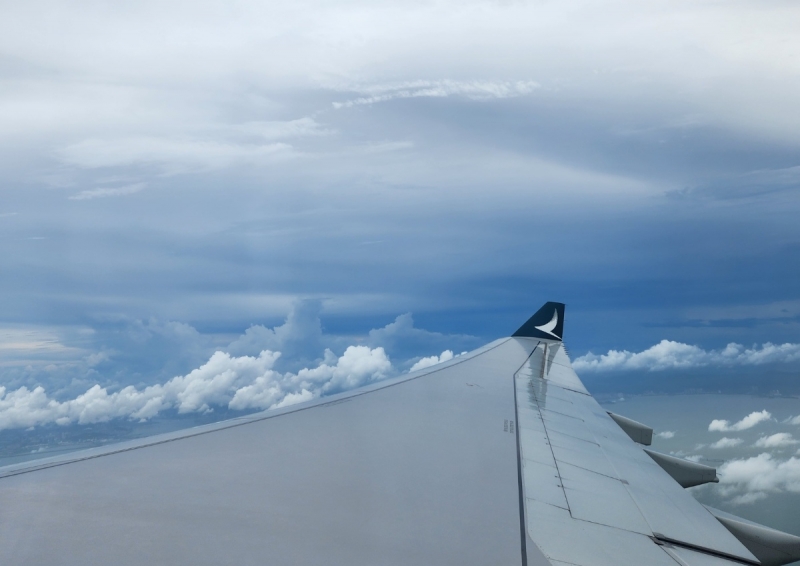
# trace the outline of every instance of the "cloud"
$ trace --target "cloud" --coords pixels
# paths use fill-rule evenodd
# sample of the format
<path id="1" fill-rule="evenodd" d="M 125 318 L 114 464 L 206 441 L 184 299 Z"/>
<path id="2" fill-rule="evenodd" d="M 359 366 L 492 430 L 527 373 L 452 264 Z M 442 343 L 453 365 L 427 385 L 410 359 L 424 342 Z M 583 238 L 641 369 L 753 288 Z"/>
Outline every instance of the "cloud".
<path id="1" fill-rule="evenodd" d="M 332 102 L 334 108 L 345 108 L 360 105 L 366 105 L 401 98 L 436 97 L 461 96 L 474 100 L 502 99 L 523 96 L 531 93 L 541 86 L 535 81 L 504 81 L 498 82 L 477 80 L 473 81 L 461 81 L 445 80 L 433 81 L 419 80 L 390 84 L 376 84 L 363 87 L 353 87 L 346 90 L 360 92 L 367 95 L 343 102 Z"/>
<path id="2" fill-rule="evenodd" d="M 790 417 L 783 421 L 784 423 L 789 424 L 796 425 L 800 425 L 800 415 L 797 415 L 799 416 Z"/>
<path id="3" fill-rule="evenodd" d="M 234 356 L 217 350 L 205 364 L 183 376 L 177 376 L 165 383 L 148 386 L 140 389 L 130 385 L 110 394 L 108 389 L 96 384 L 76 398 L 60 402 L 48 396 L 42 386 L 31 389 L 24 387 L 10 391 L 0 386 L 0 429 L 31 427 L 52 423 L 59 424 L 104 422 L 114 418 L 147 420 L 168 409 L 177 409 L 179 413 L 212 411 L 214 406 L 224 406 L 236 410 L 276 408 L 353 388 L 386 377 L 392 373 L 392 365 L 382 348 L 371 349 L 365 346 L 350 346 L 338 359 L 329 349 L 322 363 L 313 368 L 305 368 L 296 373 L 274 371 L 273 366 L 281 353 L 264 350 L 257 356 Z"/>
<path id="4" fill-rule="evenodd" d="M 81 349 L 64 344 L 61 337 L 55 332 L 51 330 L 33 327 L 0 327 L 0 361 L 5 361 L 11 359 L 20 359 L 30 364 L 32 356 L 44 361 L 54 356 L 62 356 L 67 354 L 73 357 L 82 353 Z"/>
<path id="5" fill-rule="evenodd" d="M 800 441 L 794 439 L 791 434 L 783 432 L 767 436 L 762 436 L 754 443 L 753 447 L 764 448 L 775 448 L 789 446 L 796 444 Z"/>
<path id="6" fill-rule="evenodd" d="M 671 439 L 675 436 L 675 432 L 673 431 L 663 431 L 656 434 L 657 437 L 665 439 Z"/>
<path id="7" fill-rule="evenodd" d="M 411 372 L 426 368 L 453 359 L 454 355 L 451 350 L 446 350 L 439 356 L 424 357 L 415 363 L 409 370 Z"/>
<path id="8" fill-rule="evenodd" d="M 142 190 L 147 185 L 144 183 L 136 183 L 120 187 L 110 188 L 101 188 L 84 190 L 68 197 L 71 200 L 88 200 L 105 197 L 127 195 L 136 193 Z"/>
<path id="9" fill-rule="evenodd" d="M 393 357 L 415 357 L 425 352 L 450 350 L 452 351 L 470 349 L 480 346 L 481 339 L 474 336 L 462 334 L 446 334 L 438 332 L 434 332 L 416 327 L 411 313 L 406 313 L 396 317 L 394 321 L 381 328 L 370 330 L 366 343 L 372 347 L 381 346 Z"/>
<path id="10" fill-rule="evenodd" d="M 772 455 L 763 452 L 757 456 L 745 459 L 737 459 L 729 461 L 719 467 L 718 472 L 720 479 L 720 493 L 724 496 L 734 496 L 731 502 L 741 504 L 752 503 L 764 498 L 770 493 L 790 492 L 795 493 L 800 493 L 800 459 L 793 457 L 782 461 L 774 459 Z"/>
<path id="11" fill-rule="evenodd" d="M 130 384 L 139 389 L 168 382 L 173 377 L 187 374 L 206 363 L 216 351 L 222 351 L 234 358 L 258 358 L 262 351 L 280 352 L 271 369 L 279 374 L 306 374 L 309 369 L 317 370 L 320 365 L 337 366 L 339 355 L 352 345 L 365 346 L 371 351 L 382 351 L 394 364 L 385 375 L 391 375 L 406 371 L 433 347 L 453 351 L 455 345 L 467 345 L 476 338 L 430 332 L 414 327 L 410 315 L 399 317 L 402 324 L 391 323 L 368 334 L 336 334 L 325 332 L 320 318 L 324 302 L 315 298 L 294 301 L 283 323 L 274 326 L 252 325 L 235 339 L 226 333 L 200 332 L 190 324 L 153 318 L 132 320 L 120 315 L 99 316 L 91 327 L 0 326 L 0 365 L 3 369 L 2 384 L 8 392 L 25 387 L 31 392 L 41 385 L 49 398 L 57 400 L 74 399 L 95 385 L 105 388 L 110 394 Z M 338 374 L 333 376 L 323 393 L 352 386 Z M 348 362 L 353 354 L 350 350 L 342 363 Z M 236 401 L 244 403 L 244 391 Z M 254 394 L 257 386 L 247 391 Z"/>
<path id="12" fill-rule="evenodd" d="M 710 448 L 715 449 L 720 449 L 731 448 L 739 445 L 744 441 L 740 438 L 732 438 L 724 437 L 719 440 L 709 445 Z"/>
<path id="13" fill-rule="evenodd" d="M 686 188 L 670 193 L 677 198 L 694 196 L 727 199 L 745 198 L 782 191 L 793 190 L 800 186 L 800 165 L 786 168 L 754 170 L 728 178 L 719 179 L 703 185 Z"/>
<path id="14" fill-rule="evenodd" d="M 731 504 L 736 505 L 745 505 L 754 503 L 764 499 L 768 497 L 768 494 L 763 492 L 752 492 L 733 497 L 730 501 Z"/>
<path id="15" fill-rule="evenodd" d="M 400 360 L 399 367 L 408 366 L 418 361 L 421 354 L 426 354 L 435 348 L 439 351 L 472 348 L 480 345 L 480 339 L 467 335 L 438 333 L 415 327 L 412 313 L 401 314 L 391 322 L 382 327 L 371 329 L 366 336 L 340 336 L 324 333 L 321 318 L 325 302 L 316 299 L 301 299 L 293 302 L 289 313 L 283 324 L 270 328 L 263 325 L 253 325 L 224 349 L 234 355 L 256 355 L 264 349 L 283 352 L 277 364 L 280 368 L 295 371 L 314 363 L 325 348 L 339 351 L 356 342 L 374 348 L 382 348 L 391 359 Z"/>
<path id="16" fill-rule="evenodd" d="M 800 360 L 800 344 L 791 343 L 777 344 L 768 343 L 750 348 L 731 342 L 723 350 L 705 350 L 696 346 L 668 340 L 663 341 L 641 352 L 635 353 L 625 350 L 609 350 L 607 354 L 597 355 L 590 352 L 573 360 L 573 368 L 584 371 L 641 370 L 656 371 L 670 369 L 685 369 L 697 367 L 716 366 L 757 365 L 771 363 L 786 363 Z"/>
<path id="17" fill-rule="evenodd" d="M 65 163 L 88 169 L 142 165 L 156 165 L 164 167 L 171 173 L 220 169 L 236 164 L 251 163 L 260 163 L 273 158 L 290 156 L 291 146 L 283 142 L 263 143 L 238 143 L 233 141 L 196 137 L 174 138 L 138 136 L 112 139 L 92 138 L 75 143 L 62 149 L 60 155 Z"/>
<path id="18" fill-rule="evenodd" d="M 294 301 L 283 324 L 270 328 L 263 325 L 253 325 L 224 349 L 234 355 L 256 355 L 263 350 L 280 351 L 287 368 L 297 369 L 317 358 L 320 352 L 331 347 L 340 346 L 334 337 L 323 335 L 322 323 L 320 317 L 323 306 L 322 301 L 317 299 L 303 299 Z"/>
<path id="19" fill-rule="evenodd" d="M 290 142 L 295 139 L 330 135 L 332 131 L 324 128 L 310 116 L 298 119 L 282 121 L 254 121 L 207 126 L 194 131 L 184 131 L 179 135 L 171 135 L 164 133 L 157 135 L 121 135 L 114 137 L 90 137 L 65 146 L 57 153 L 64 163 L 86 169 L 92 169 L 138 165 L 157 165 L 172 173 L 179 172 L 220 169 L 236 164 L 274 163 L 276 159 L 284 159 L 295 154 Z M 81 192 L 71 198 L 78 200 L 135 192 L 142 189 L 132 186 L 115 189 L 99 189 Z"/>
<path id="20" fill-rule="evenodd" d="M 729 421 L 725 420 L 715 419 L 710 423 L 708 429 L 709 431 L 728 432 L 733 431 L 737 432 L 749 429 L 764 421 L 770 420 L 773 416 L 768 411 L 764 410 L 758 412 L 753 412 L 737 422 L 731 425 Z"/>

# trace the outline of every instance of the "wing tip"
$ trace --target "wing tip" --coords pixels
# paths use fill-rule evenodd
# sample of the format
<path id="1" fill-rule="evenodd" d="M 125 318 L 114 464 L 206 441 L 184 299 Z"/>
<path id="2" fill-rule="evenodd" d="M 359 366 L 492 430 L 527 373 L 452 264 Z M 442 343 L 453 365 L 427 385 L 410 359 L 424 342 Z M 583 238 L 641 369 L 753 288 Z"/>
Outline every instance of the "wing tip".
<path id="1" fill-rule="evenodd" d="M 563 334 L 565 303 L 551 302 L 546 303 L 534 314 L 511 336 L 514 337 L 525 337 L 538 338 L 561 341 L 563 338 Z"/>

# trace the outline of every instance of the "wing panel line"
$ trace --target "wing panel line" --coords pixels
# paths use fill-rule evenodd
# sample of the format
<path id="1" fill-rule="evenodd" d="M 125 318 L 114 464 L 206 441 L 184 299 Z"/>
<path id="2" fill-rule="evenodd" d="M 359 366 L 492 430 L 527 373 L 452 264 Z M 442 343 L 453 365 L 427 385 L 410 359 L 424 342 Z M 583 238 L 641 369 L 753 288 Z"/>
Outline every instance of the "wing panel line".
<path id="1" fill-rule="evenodd" d="M 528 562 L 527 557 L 527 533 L 525 511 L 525 501 L 520 438 L 520 426 L 516 384 L 517 376 L 521 369 L 526 365 L 538 346 L 538 342 L 528 356 L 518 369 L 512 376 L 512 383 L 514 394 L 514 406 L 516 426 L 516 439 L 517 461 L 519 500 L 520 524 L 521 555 L 522 565 L 527 566 Z"/>

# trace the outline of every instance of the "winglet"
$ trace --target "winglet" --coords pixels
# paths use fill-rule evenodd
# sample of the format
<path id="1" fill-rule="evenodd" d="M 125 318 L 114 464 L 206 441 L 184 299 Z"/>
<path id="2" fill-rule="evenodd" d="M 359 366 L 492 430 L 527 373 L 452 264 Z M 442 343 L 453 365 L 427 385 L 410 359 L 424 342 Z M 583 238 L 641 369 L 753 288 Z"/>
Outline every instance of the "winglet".
<path id="1" fill-rule="evenodd" d="M 562 303 L 548 302 L 536 312 L 536 313 L 515 332 L 512 336 L 517 337 L 527 337 L 540 338 L 554 340 L 562 340 L 563 333 L 564 315 L 565 305 Z"/>

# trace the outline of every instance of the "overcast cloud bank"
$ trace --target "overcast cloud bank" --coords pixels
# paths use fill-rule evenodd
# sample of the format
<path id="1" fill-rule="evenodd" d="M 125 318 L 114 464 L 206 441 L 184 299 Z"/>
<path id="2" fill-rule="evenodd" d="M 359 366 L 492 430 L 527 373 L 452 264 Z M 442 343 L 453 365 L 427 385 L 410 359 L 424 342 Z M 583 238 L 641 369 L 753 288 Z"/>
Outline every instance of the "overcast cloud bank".
<path id="1" fill-rule="evenodd" d="M 737 343 L 730 343 L 722 350 L 705 350 L 697 346 L 663 339 L 661 342 L 641 352 L 636 353 L 625 350 L 609 350 L 607 354 L 596 355 L 590 352 L 573 360 L 573 367 L 579 371 L 645 370 L 654 371 L 673 369 L 685 369 L 709 366 L 731 366 L 794 362 L 800 360 L 800 344 L 792 343 L 777 344 L 767 343 L 749 348 Z"/>

